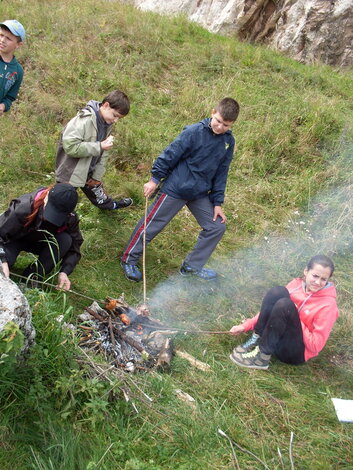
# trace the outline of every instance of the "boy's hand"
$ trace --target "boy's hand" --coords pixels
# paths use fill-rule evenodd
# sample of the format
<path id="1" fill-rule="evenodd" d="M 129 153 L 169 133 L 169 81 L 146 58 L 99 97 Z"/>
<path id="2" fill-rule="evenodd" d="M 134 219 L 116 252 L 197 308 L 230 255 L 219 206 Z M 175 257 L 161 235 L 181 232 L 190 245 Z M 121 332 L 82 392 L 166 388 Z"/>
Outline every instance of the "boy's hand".
<path id="1" fill-rule="evenodd" d="M 150 180 L 150 181 L 144 184 L 144 196 L 147 197 L 151 196 L 155 191 L 158 185 L 154 182 Z"/>
<path id="2" fill-rule="evenodd" d="M 6 104 L 2 103 L 0 105 L 0 116 L 2 116 L 5 112 L 5 105 Z"/>
<path id="3" fill-rule="evenodd" d="M 233 335 L 237 335 L 243 333 L 244 333 L 244 327 L 241 325 L 237 325 L 233 326 L 230 330 L 230 333 Z"/>
<path id="4" fill-rule="evenodd" d="M 220 217 L 221 219 L 221 223 L 226 223 L 227 219 L 223 211 L 221 206 L 214 206 L 214 214 L 213 221 L 216 221 L 217 217 Z"/>
<path id="5" fill-rule="evenodd" d="M 58 276 L 58 283 L 56 287 L 58 289 L 60 289 L 69 290 L 71 286 L 71 283 L 66 273 L 62 272 L 60 272 Z"/>
<path id="6" fill-rule="evenodd" d="M 114 137 L 113 136 L 109 136 L 108 138 L 103 141 L 101 141 L 101 146 L 102 150 L 108 150 L 112 148 L 113 146 Z"/>

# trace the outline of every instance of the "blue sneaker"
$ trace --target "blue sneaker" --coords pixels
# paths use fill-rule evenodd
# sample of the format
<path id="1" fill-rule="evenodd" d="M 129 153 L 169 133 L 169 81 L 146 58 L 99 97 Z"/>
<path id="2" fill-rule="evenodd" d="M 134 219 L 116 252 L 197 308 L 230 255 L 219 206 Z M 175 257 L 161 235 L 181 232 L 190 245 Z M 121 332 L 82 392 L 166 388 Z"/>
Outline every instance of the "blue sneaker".
<path id="1" fill-rule="evenodd" d="M 194 276 L 207 281 L 216 279 L 218 275 L 217 276 L 217 272 L 211 269 L 202 268 L 200 269 L 195 269 L 185 263 L 183 263 L 180 269 L 180 274 L 187 276 L 188 275 Z"/>
<path id="2" fill-rule="evenodd" d="M 121 265 L 123 269 L 126 278 L 129 280 L 133 281 L 138 282 L 142 280 L 142 275 L 139 269 L 136 265 L 129 264 L 127 263 L 121 262 Z"/>

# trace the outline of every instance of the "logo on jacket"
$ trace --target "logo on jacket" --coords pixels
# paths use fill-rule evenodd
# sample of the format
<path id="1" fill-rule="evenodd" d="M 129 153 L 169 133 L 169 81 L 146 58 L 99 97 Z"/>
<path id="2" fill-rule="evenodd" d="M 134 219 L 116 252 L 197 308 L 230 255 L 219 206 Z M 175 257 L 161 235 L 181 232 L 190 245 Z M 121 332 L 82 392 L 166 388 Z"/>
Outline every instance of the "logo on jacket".
<path id="1" fill-rule="evenodd" d="M 230 145 L 229 143 L 225 143 L 225 150 L 229 150 L 227 149 L 231 146 Z"/>
<path id="2" fill-rule="evenodd" d="M 7 80 L 5 83 L 5 91 L 7 91 L 13 86 L 16 81 L 17 77 L 17 72 L 14 72 L 6 74 L 5 79 Z"/>

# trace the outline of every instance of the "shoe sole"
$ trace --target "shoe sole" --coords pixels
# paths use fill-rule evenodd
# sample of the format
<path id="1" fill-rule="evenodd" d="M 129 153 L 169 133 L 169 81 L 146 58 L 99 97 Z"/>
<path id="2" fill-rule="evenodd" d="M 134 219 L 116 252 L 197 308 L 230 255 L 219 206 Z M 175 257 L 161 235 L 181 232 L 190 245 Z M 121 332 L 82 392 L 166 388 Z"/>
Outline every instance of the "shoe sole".
<path id="1" fill-rule="evenodd" d="M 126 279 L 132 282 L 136 282 L 137 283 L 142 281 L 142 279 L 138 279 L 140 280 L 130 278 L 124 273 Z"/>
<path id="2" fill-rule="evenodd" d="M 250 347 L 252 348 L 245 349 L 240 346 L 238 347 L 236 347 L 235 350 L 236 352 L 241 354 L 250 352 L 254 349 L 255 349 L 256 346 Z"/>
<path id="3" fill-rule="evenodd" d="M 197 274 L 191 273 L 183 272 L 180 270 L 179 269 L 179 274 L 185 277 L 192 277 L 198 279 L 202 281 L 211 282 L 209 281 L 214 281 L 218 279 L 218 276 L 214 277 L 215 278 L 206 279 L 196 275 Z"/>
<path id="4" fill-rule="evenodd" d="M 230 354 L 229 358 L 230 358 L 232 362 L 239 366 L 247 368 L 262 370 L 267 370 L 269 367 L 269 365 L 265 366 L 250 365 L 246 365 L 242 363 L 237 361 L 233 354 Z"/>

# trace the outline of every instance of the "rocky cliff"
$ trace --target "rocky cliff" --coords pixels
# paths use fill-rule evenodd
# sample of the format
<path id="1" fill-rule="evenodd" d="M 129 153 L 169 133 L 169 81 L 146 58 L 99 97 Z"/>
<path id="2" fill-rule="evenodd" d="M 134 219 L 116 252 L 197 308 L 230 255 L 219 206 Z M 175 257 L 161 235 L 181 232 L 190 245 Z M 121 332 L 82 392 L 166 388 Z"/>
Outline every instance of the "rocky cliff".
<path id="1" fill-rule="evenodd" d="M 263 42 L 289 55 L 300 62 L 309 63 L 319 61 L 334 66 L 350 66 L 353 62 L 353 0 L 163 0 L 129 0 L 143 10 L 150 10 L 165 14 L 173 14 L 182 13 L 212 32 L 228 35 L 237 35 L 240 39 L 255 42 Z"/>

